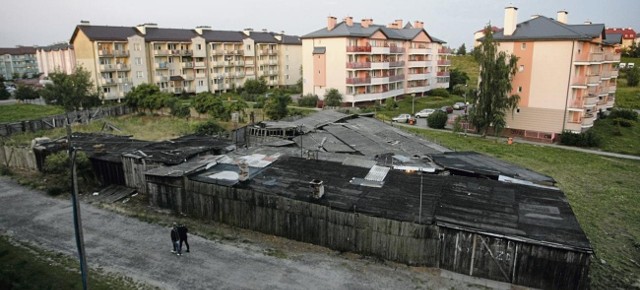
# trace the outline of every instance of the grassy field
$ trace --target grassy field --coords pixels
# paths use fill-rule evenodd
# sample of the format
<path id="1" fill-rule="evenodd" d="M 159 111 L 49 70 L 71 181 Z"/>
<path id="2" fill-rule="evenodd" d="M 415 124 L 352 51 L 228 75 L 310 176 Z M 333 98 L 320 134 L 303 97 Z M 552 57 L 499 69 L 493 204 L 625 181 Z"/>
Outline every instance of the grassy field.
<path id="1" fill-rule="evenodd" d="M 0 282 L 0 289 L 83 289 L 78 261 L 62 254 L 44 251 L 36 247 L 11 241 L 6 236 L 0 236 Z M 152 289 L 152 287 L 134 282 L 131 278 L 104 273 L 100 271 L 90 270 L 88 284 L 90 289 Z"/>
<path id="2" fill-rule="evenodd" d="M 451 58 L 452 62 L 451 69 L 458 69 L 464 72 L 466 72 L 470 79 L 468 83 L 469 87 L 475 88 L 478 83 L 479 69 L 479 65 L 474 59 L 472 55 L 456 55 Z"/>
<path id="3" fill-rule="evenodd" d="M 64 109 L 60 107 L 54 106 L 47 106 L 31 104 L 15 104 L 13 105 L 4 105 L 0 106 L 0 123 L 19 121 L 26 120 L 37 119 L 48 116 L 53 115 L 64 113 Z"/>
<path id="4" fill-rule="evenodd" d="M 581 226 L 590 240 L 595 252 L 591 267 L 591 281 L 593 289 L 629 289 L 633 283 L 640 284 L 640 197 L 638 197 L 640 162 L 604 157 L 566 150 L 525 144 L 506 145 L 504 141 L 462 136 L 445 132 L 411 128 L 412 131 L 449 148 L 460 151 L 474 151 L 487 154 L 551 176 L 558 181 L 558 185 L 565 193 Z"/>

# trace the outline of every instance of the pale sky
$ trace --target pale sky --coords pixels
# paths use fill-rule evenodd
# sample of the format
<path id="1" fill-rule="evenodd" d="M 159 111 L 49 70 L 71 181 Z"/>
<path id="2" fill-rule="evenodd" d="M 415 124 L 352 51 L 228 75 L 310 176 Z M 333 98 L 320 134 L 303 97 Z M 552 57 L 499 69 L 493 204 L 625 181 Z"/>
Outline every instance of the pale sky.
<path id="1" fill-rule="evenodd" d="M 238 31 L 248 27 L 257 30 L 267 29 L 271 31 L 301 36 L 326 26 L 327 16 L 336 16 L 340 22 L 345 16 L 352 16 L 357 23 L 364 18 L 373 18 L 375 24 L 387 24 L 401 18 L 405 23 L 422 20 L 428 33 L 447 42 L 454 49 L 465 43 L 468 49 L 473 41 L 473 33 L 489 23 L 503 27 L 504 7 L 512 4 L 518 8 L 518 23 L 528 20 L 534 14 L 555 18 L 557 10 L 568 10 L 568 24 L 580 24 L 587 20 L 596 23 L 603 23 L 608 27 L 631 27 L 640 33 L 640 0 L 426 0 L 319 0 L 315 1 L 301 0 L 238 0 L 216 1 L 193 0 L 179 1 L 155 0 L 114 0 L 98 1 L 76 0 L 19 0 L 3 2 L 0 11 L 0 47 L 14 47 L 18 45 L 35 45 L 44 46 L 59 42 L 68 42 L 76 25 L 82 20 L 89 20 L 92 25 L 131 26 L 152 21 L 162 28 L 194 28 L 200 25 L 208 25 L 213 29 Z"/>

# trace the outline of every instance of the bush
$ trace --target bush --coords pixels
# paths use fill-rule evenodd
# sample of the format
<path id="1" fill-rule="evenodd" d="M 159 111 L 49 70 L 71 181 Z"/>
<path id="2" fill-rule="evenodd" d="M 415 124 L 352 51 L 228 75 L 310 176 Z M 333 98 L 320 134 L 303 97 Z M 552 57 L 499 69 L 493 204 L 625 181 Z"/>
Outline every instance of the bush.
<path id="1" fill-rule="evenodd" d="M 385 109 L 390 111 L 395 110 L 398 106 L 398 105 L 394 98 L 388 98 L 387 100 L 386 98 L 384 105 Z"/>
<path id="2" fill-rule="evenodd" d="M 302 107 L 316 107 L 317 104 L 319 99 L 317 95 L 310 94 L 306 94 L 308 95 L 303 96 L 299 99 L 298 100 L 298 105 Z"/>
<path id="3" fill-rule="evenodd" d="M 434 96 L 449 97 L 450 95 L 448 91 L 446 89 L 442 88 L 435 88 L 437 89 L 433 89 L 426 92 L 426 95 L 430 96 Z"/>
<path id="4" fill-rule="evenodd" d="M 45 158 L 44 171 L 46 173 L 60 174 L 64 174 L 69 175 L 70 171 L 70 164 L 68 155 L 67 151 L 61 151 L 54 154 L 50 155 Z"/>
<path id="5" fill-rule="evenodd" d="M 208 121 L 200 124 L 196 126 L 195 130 L 195 134 L 198 135 L 216 135 L 223 132 L 227 131 L 221 126 L 213 120 Z"/>
<path id="6" fill-rule="evenodd" d="M 599 137 L 594 131 L 590 130 L 589 131 L 580 133 L 574 133 L 569 131 L 565 131 L 561 136 L 560 143 L 564 145 L 582 147 L 597 147 L 600 145 L 601 141 Z"/>
<path id="7" fill-rule="evenodd" d="M 628 128 L 633 126 L 633 122 L 627 119 L 621 118 L 617 118 L 612 120 L 612 124 L 614 125 Z"/>
<path id="8" fill-rule="evenodd" d="M 616 119 L 624 119 L 633 121 L 637 121 L 638 119 L 638 113 L 633 110 L 627 109 L 616 109 L 611 111 L 607 117 L 607 118 Z"/>
<path id="9" fill-rule="evenodd" d="M 444 129 L 445 126 L 448 119 L 448 114 L 442 111 L 438 110 L 437 111 L 431 114 L 427 119 L 428 126 L 431 128 L 438 129 Z"/>

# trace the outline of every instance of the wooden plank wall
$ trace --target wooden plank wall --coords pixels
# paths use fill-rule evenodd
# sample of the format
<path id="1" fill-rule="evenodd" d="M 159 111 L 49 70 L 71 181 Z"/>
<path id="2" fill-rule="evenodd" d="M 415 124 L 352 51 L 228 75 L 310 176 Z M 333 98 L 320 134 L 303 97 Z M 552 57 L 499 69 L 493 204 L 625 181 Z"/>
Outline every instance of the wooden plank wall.
<path id="1" fill-rule="evenodd" d="M 125 185 L 132 188 L 136 188 L 139 192 L 143 193 L 147 193 L 147 184 L 145 176 L 145 171 L 161 166 L 161 164 L 150 162 L 152 163 L 148 163 L 141 158 L 138 158 L 130 156 L 123 156 L 121 157 L 125 180 Z"/>
<path id="2" fill-rule="evenodd" d="M 0 124 L 0 136 L 12 136 L 10 135 L 26 132 L 35 132 L 41 130 L 63 127 L 66 123 L 66 119 L 68 118 L 73 122 L 84 123 L 88 123 L 94 120 L 103 118 L 109 116 L 118 116 L 131 113 L 131 109 L 122 104 L 117 106 L 96 108 L 91 110 L 76 111 L 63 114 L 50 116 L 35 120 L 28 120 L 24 121 Z"/>
<path id="3" fill-rule="evenodd" d="M 12 169 L 16 169 L 30 171 L 34 172 L 38 170 L 36 159 L 33 150 L 29 148 L 23 148 L 8 146 L 0 146 L 0 165 L 7 166 Z"/>
<path id="4" fill-rule="evenodd" d="M 171 209 L 176 213 L 212 220 L 239 227 L 315 244 L 342 251 L 349 251 L 413 265 L 436 267 L 467 275 L 531 287 L 547 289 L 582 289 L 588 287 L 588 274 L 590 254 L 554 248 L 433 225 L 424 225 L 373 217 L 355 212 L 343 212 L 324 206 L 251 190 L 214 185 L 190 180 L 185 177 L 167 178 L 147 176 L 151 205 Z"/>

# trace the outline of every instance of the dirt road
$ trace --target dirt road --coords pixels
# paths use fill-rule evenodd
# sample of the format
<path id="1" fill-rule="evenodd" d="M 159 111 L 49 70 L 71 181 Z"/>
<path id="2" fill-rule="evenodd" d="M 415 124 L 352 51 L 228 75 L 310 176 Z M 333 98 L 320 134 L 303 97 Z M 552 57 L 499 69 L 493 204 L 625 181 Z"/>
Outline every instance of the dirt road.
<path id="1" fill-rule="evenodd" d="M 267 255 L 259 245 L 241 245 L 237 243 L 212 241 L 192 235 L 188 238 L 193 251 L 179 257 L 170 253 L 171 247 L 169 235 L 170 228 L 147 223 L 88 205 L 82 204 L 82 217 L 88 265 L 93 268 L 100 267 L 104 270 L 132 277 L 138 281 L 165 289 L 414 289 L 418 288 L 433 289 L 469 288 L 469 284 L 461 281 L 456 281 L 433 274 L 423 268 L 393 267 L 365 260 L 356 260 L 316 253 L 312 253 L 283 258 Z M 10 179 L 0 176 L 0 233 L 21 241 L 28 242 L 45 249 L 75 256 L 76 252 L 70 201 L 51 198 L 40 192 L 20 186 Z"/>

